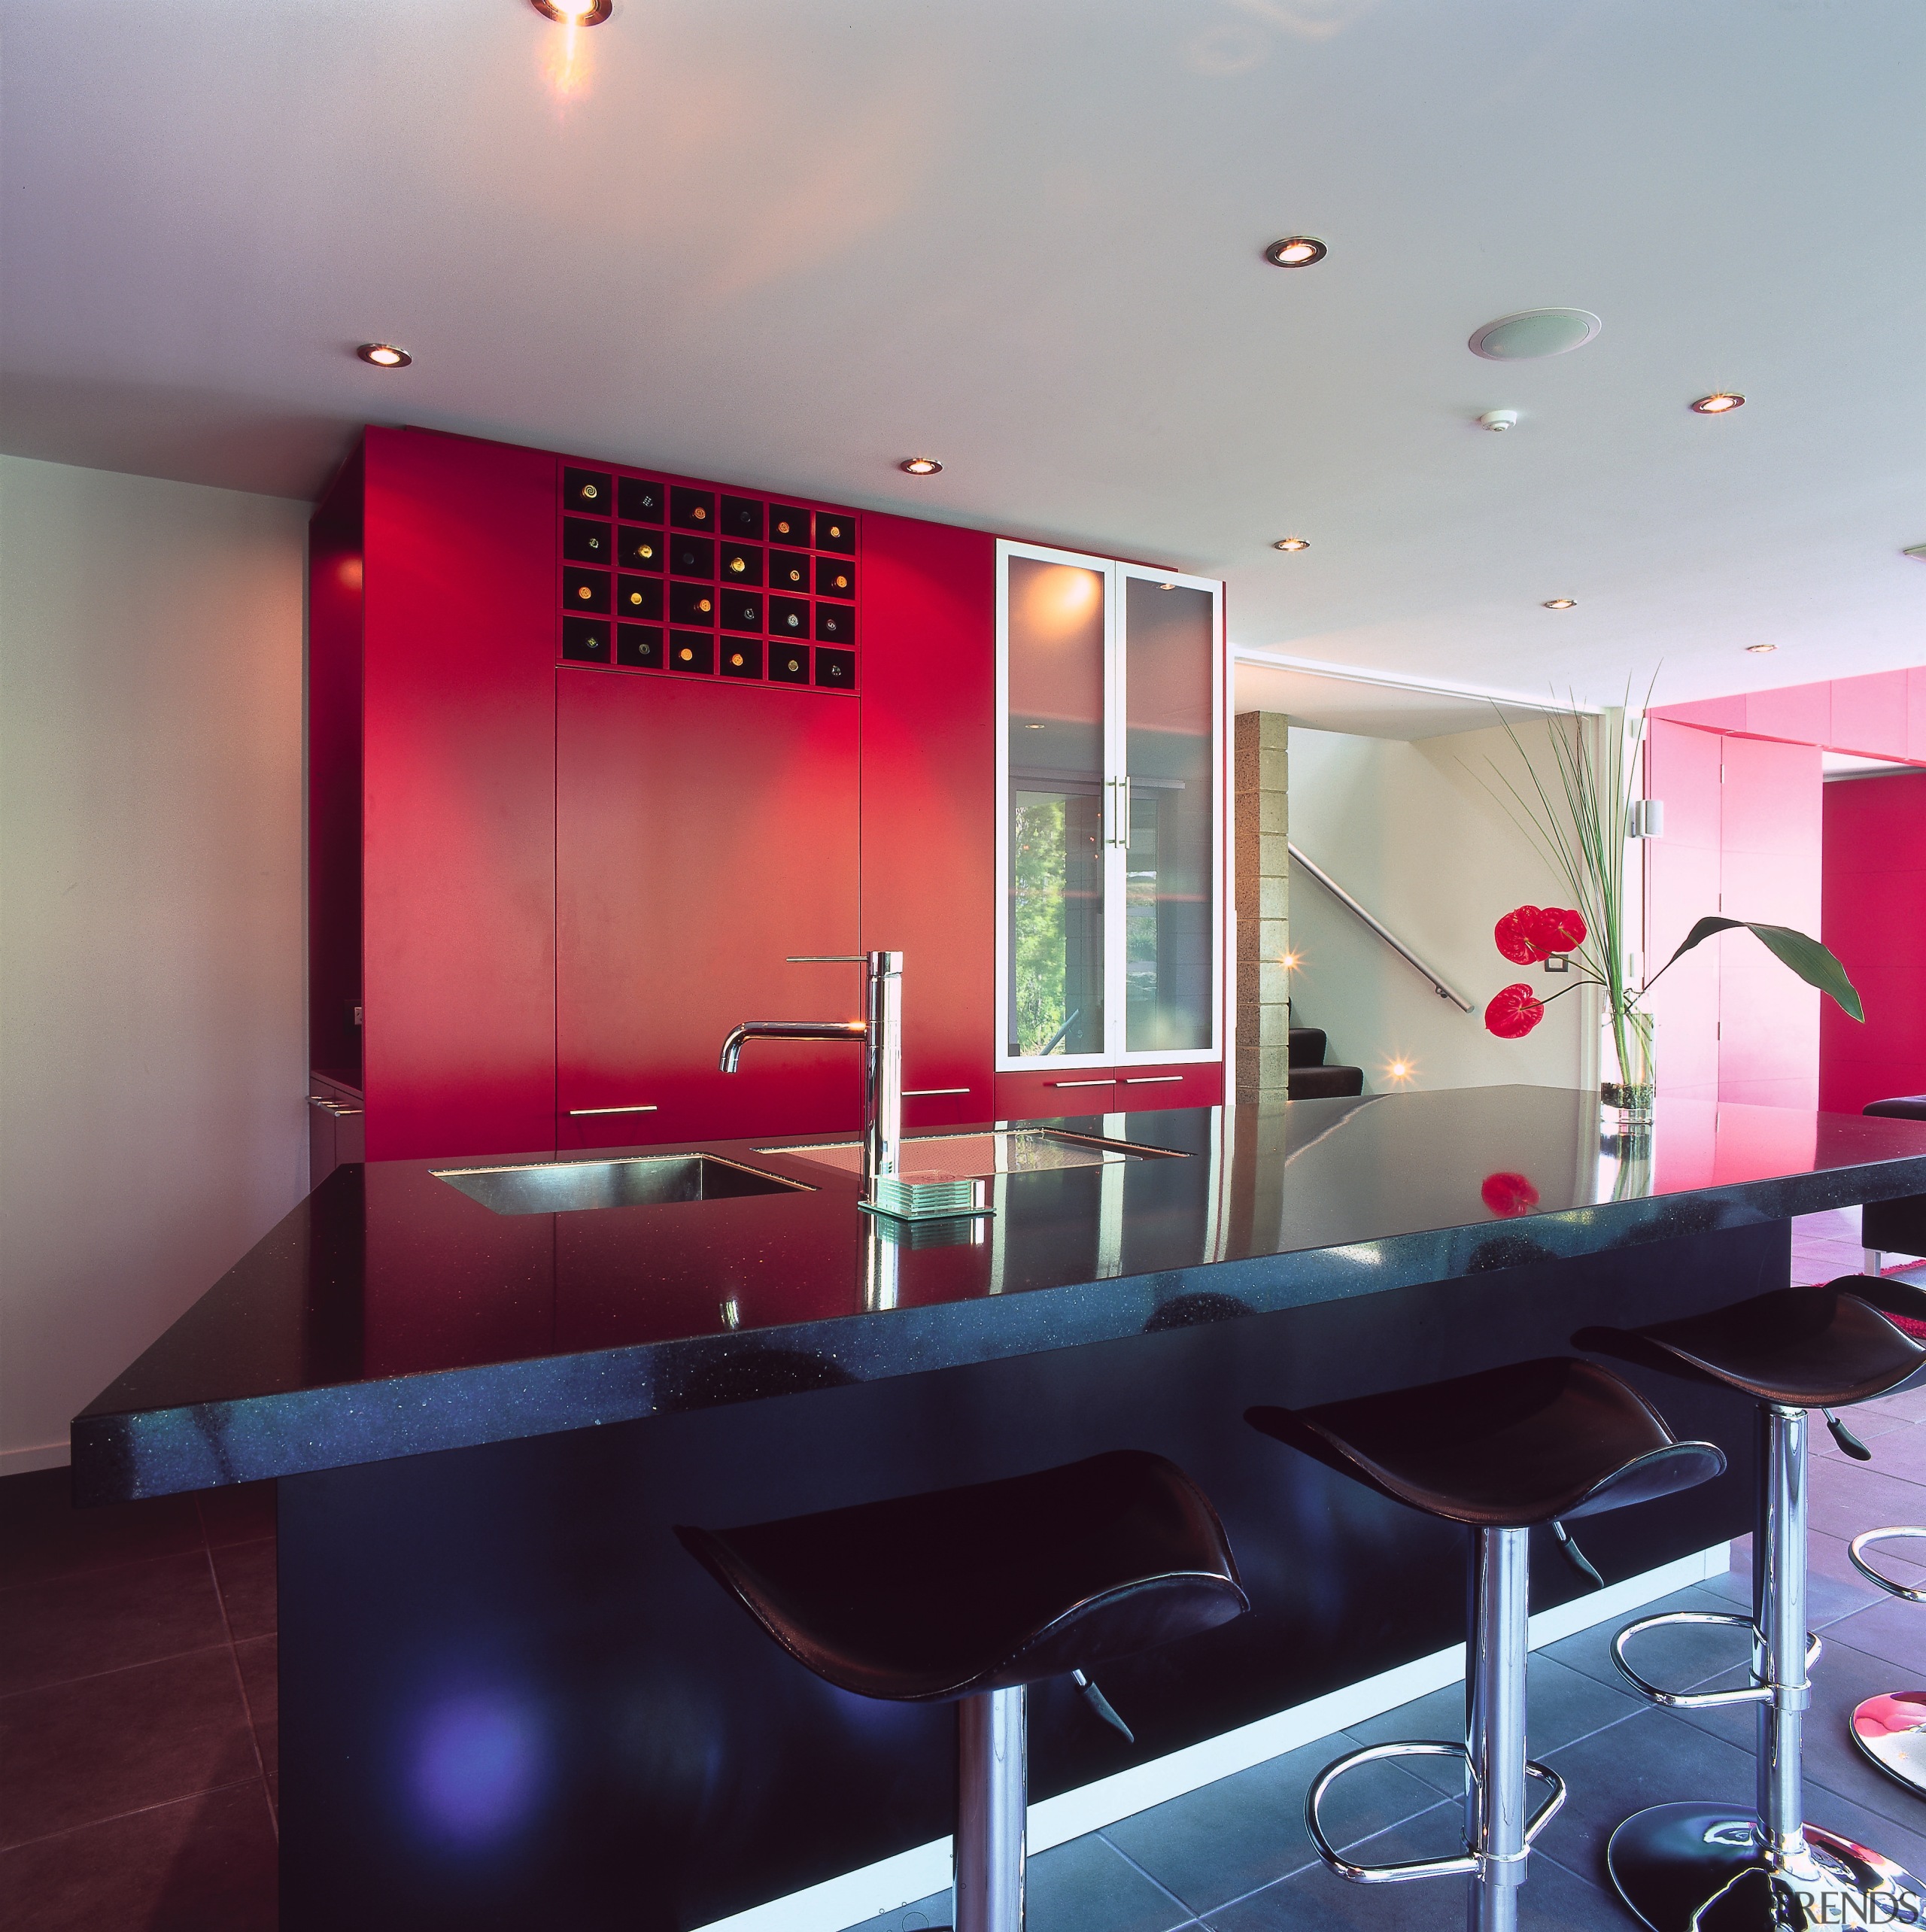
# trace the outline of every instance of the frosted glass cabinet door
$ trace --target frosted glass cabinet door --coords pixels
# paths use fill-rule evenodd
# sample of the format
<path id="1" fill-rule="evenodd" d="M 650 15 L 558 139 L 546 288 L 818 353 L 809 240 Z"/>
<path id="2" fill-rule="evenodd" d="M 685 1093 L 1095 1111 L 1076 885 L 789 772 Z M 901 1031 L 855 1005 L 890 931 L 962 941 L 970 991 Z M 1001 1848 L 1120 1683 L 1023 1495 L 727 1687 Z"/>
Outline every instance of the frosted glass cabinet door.
<path id="1" fill-rule="evenodd" d="M 1098 1054 L 1104 1050 L 1106 571 L 1016 556 L 1008 561 L 1008 967 L 1006 1052 L 1012 1057 Z"/>
<path id="2" fill-rule="evenodd" d="M 1206 590 L 1132 576 L 1125 578 L 1126 796 L 1129 804 L 1125 896 L 1126 1050 L 1133 1055 L 1207 1049 L 1214 1045 L 1214 665 L 1216 627 L 1214 597 Z"/>

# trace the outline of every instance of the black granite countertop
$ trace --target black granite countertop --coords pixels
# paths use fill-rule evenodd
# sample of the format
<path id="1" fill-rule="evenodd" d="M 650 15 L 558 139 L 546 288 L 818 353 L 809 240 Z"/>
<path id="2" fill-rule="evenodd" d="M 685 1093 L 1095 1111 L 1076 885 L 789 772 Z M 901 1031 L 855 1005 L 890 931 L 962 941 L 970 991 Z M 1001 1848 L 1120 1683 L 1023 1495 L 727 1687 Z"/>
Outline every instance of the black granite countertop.
<path id="1" fill-rule="evenodd" d="M 707 1143 L 733 1160 L 807 1185 L 761 1195 L 548 1214 L 497 1214 L 436 1174 L 504 1162 L 377 1162 L 338 1170 L 269 1233 L 72 1424 L 75 1494 L 99 1502 L 217 1486 L 1021 1356 L 1818 1211 L 1926 1191 L 1926 1124 L 1710 1103 L 1663 1101 L 1649 1142 L 1628 1149 L 1601 1136 L 1595 1095 L 1515 1086 L 1077 1119 L 1059 1124 L 1177 1155 L 999 1176 L 990 1219 L 902 1228 L 858 1210 L 856 1179 L 779 1142 Z"/>

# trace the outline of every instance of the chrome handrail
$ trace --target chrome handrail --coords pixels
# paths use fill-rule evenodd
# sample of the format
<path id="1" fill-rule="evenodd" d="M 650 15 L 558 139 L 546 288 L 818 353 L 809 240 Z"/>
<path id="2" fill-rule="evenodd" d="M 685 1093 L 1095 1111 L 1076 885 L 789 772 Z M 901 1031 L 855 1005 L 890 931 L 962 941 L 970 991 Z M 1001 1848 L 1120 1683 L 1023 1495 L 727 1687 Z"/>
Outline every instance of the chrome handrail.
<path id="1" fill-rule="evenodd" d="M 1292 861 L 1299 865 L 1432 984 L 1436 993 L 1469 1014 L 1475 1010 L 1473 1004 L 1441 978 L 1351 895 L 1294 844 L 1287 840 L 1287 850 Z"/>

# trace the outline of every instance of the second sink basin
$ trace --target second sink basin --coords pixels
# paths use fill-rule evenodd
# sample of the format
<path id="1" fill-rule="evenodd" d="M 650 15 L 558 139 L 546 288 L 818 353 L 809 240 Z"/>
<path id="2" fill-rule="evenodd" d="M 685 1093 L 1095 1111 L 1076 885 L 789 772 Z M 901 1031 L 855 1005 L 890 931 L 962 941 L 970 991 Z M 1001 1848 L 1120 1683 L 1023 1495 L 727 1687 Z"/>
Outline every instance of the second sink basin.
<path id="1" fill-rule="evenodd" d="M 1177 1150 L 1048 1129 L 1024 1129 L 965 1134 L 932 1134 L 906 1138 L 901 1144 L 897 1173 L 904 1180 L 946 1176 L 989 1177 L 999 1174 L 1112 1165 L 1132 1160 L 1183 1158 Z M 858 1142 L 839 1142 L 762 1150 L 855 1173 L 861 1171 L 861 1147 Z"/>
<path id="2" fill-rule="evenodd" d="M 681 1154 L 607 1161 L 538 1163 L 516 1166 L 436 1171 L 436 1176 L 498 1214 L 545 1214 L 606 1208 L 697 1201 L 810 1189 L 803 1184 L 710 1155 Z"/>

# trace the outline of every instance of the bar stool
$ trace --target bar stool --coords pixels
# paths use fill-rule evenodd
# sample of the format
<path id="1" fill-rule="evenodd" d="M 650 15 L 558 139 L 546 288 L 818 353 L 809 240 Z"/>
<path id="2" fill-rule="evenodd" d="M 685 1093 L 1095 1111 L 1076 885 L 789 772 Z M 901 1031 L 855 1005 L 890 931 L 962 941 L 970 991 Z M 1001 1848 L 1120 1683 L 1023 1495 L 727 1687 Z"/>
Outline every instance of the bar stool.
<path id="1" fill-rule="evenodd" d="M 1851 1733 L 1861 1752 L 1880 1769 L 1916 1796 L 1926 1797 L 1926 1688 L 1876 1694 L 1857 1705 L 1850 1720 Z M 1926 1539 L 1926 1527 L 1902 1526 L 1873 1530 L 1854 1538 L 1848 1546 L 1849 1559 L 1864 1576 L 1892 1595 L 1912 1603 L 1926 1603 L 1926 1589 L 1909 1586 L 1875 1569 L 1864 1553 L 1873 1544 L 1897 1539 Z"/>
<path id="2" fill-rule="evenodd" d="M 1886 1252 L 1926 1256 L 1926 1196 L 1915 1195 L 1865 1204 L 1862 1209 L 1862 1238 L 1867 1274 L 1880 1275 Z M 1867 1104 L 1861 1110 L 1865 1116 L 1908 1119 L 1926 1122 L 1926 1095 L 1891 1098 Z"/>
<path id="3" fill-rule="evenodd" d="M 1654 1703 L 1677 1709 L 1752 1703 L 1758 1706 L 1756 1813 L 1712 1802 L 1674 1803 L 1648 1808 L 1619 1824 L 1608 1846 L 1608 1868 L 1624 1900 L 1657 1932 L 1835 1923 L 1922 1923 L 1926 1894 L 1898 1864 L 1850 1840 L 1803 1822 L 1803 1718 L 1811 1702 L 1808 1669 L 1821 1648 L 1806 1629 L 1807 1412 L 1864 1402 L 1897 1386 L 1926 1362 L 1926 1352 L 1852 1290 L 1864 1277 L 1848 1275 L 1822 1287 L 1779 1289 L 1709 1314 L 1625 1330 L 1581 1331 L 1575 1344 L 1751 1395 L 1758 1405 L 1762 1472 L 1754 1530 L 1751 1616 L 1671 1612 L 1629 1624 L 1614 1639 L 1614 1660 L 1630 1681 Z M 1752 1684 L 1739 1689 L 1694 1694 L 1670 1692 L 1645 1678 L 1626 1660 L 1624 1645 L 1642 1630 L 1677 1622 L 1733 1624 L 1752 1632 Z"/>
<path id="4" fill-rule="evenodd" d="M 952 1870 L 955 1932 L 1022 1932 L 1027 1796 L 1026 1686 L 1068 1673 L 1099 1716 L 1131 1735 L 1086 1675 L 1088 1666 L 1215 1627 L 1250 1608 L 1221 1525 L 1208 1498 L 1176 1465 L 1147 1452 L 1125 1450 L 1027 1475 L 731 1530 L 677 1529 L 683 1544 L 790 1655 L 831 1684 L 866 1697 L 902 1702 L 958 1701 L 958 1797 Z"/>
<path id="5" fill-rule="evenodd" d="M 1460 1875 L 1471 1879 L 1466 1923 L 1471 1932 L 1513 1932 L 1530 1845 L 1563 1803 L 1565 1786 L 1556 1773 L 1526 1758 L 1529 1530 L 1679 1492 L 1722 1473 L 1726 1458 L 1712 1443 L 1677 1441 L 1655 1411 L 1616 1376 L 1590 1362 L 1558 1357 L 1536 1360 L 1417 1388 L 1297 1411 L 1256 1407 L 1246 1412 L 1250 1425 L 1398 1502 L 1465 1526 L 1473 1533 L 1465 1742 L 1411 1741 L 1372 1745 L 1335 1760 L 1315 1779 L 1306 1800 L 1306 1827 L 1320 1858 L 1342 1878 L 1369 1885 Z M 1461 1757 L 1468 1768 L 1463 1854 L 1375 1867 L 1349 1861 L 1331 1844 L 1318 1816 L 1324 1794 L 1344 1773 L 1373 1760 L 1413 1755 Z M 1547 1795 L 1528 1818 L 1524 1810 L 1527 1778 L 1544 1785 Z"/>

